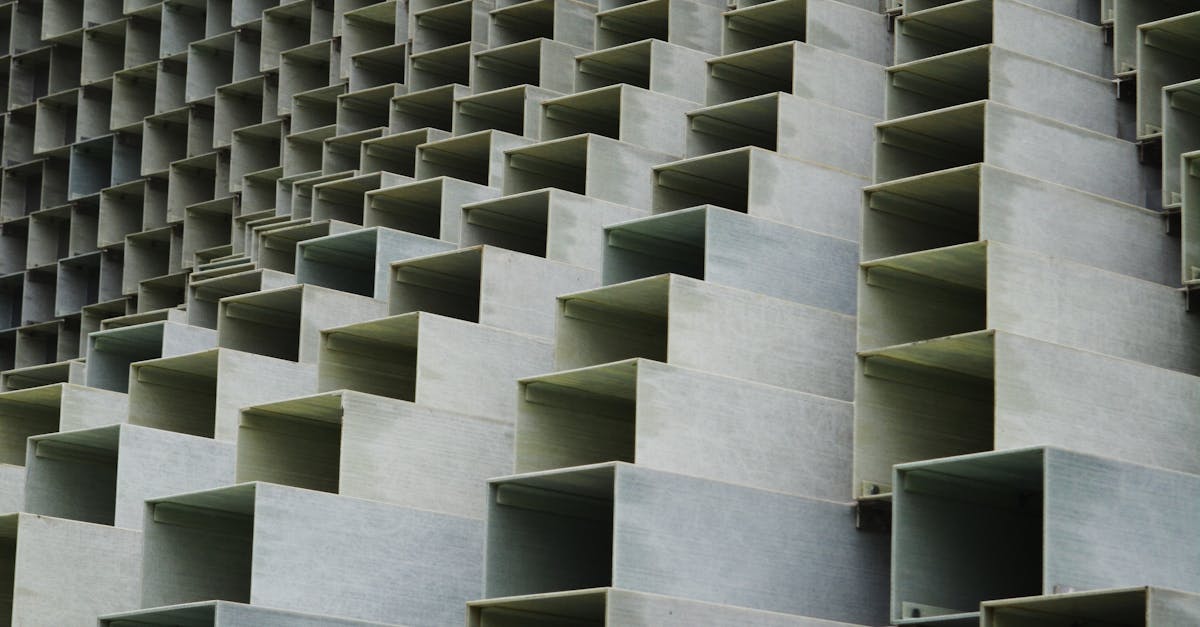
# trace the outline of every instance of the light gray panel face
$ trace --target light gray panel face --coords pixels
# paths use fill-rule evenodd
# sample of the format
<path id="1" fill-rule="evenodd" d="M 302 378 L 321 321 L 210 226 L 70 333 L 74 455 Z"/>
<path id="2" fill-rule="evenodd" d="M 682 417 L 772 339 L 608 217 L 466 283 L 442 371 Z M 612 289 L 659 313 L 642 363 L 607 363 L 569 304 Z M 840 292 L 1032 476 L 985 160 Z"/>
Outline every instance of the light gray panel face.
<path id="1" fill-rule="evenodd" d="M 617 472 L 617 498 L 614 522 L 613 586 L 648 592 L 730 603 L 751 608 L 870 623 L 885 621 L 884 592 L 887 580 L 887 535 L 855 530 L 851 506 L 793 497 L 622 465 Z M 691 573 L 686 580 L 671 575 L 682 570 Z M 880 603 L 864 603 L 864 599 L 877 599 Z"/>

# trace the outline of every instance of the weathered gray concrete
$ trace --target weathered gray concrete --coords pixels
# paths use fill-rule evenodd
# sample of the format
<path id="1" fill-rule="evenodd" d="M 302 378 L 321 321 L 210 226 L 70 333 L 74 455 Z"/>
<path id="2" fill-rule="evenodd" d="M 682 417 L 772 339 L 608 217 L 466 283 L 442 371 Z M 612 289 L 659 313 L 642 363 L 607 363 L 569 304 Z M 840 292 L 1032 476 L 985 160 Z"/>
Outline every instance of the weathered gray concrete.
<path id="1" fill-rule="evenodd" d="M 189 279 L 187 305 L 187 323 L 216 330 L 218 315 L 218 302 L 222 297 L 287 286 L 295 283 L 294 275 L 277 271 L 264 269 L 247 269 L 242 271 L 203 276 L 193 273 Z"/>
<path id="2" fill-rule="evenodd" d="M 887 28 L 887 18 L 878 12 L 879 7 L 869 0 L 849 2 L 837 0 L 807 0 L 769 3 L 760 3 L 745 0 L 735 3 L 735 9 L 724 14 L 723 49 L 725 54 L 753 49 L 790 40 L 796 40 L 885 66 L 892 62 L 892 37 Z"/>
<path id="3" fill-rule="evenodd" d="M 0 556 L 0 575 L 6 583 L 4 595 L 0 595 L 0 617 L 14 625 L 52 625 L 94 627 L 98 615 L 136 606 L 142 551 L 140 534 L 136 531 L 30 514 L 20 513 L 0 516 L 0 532 L 5 541 Z M 73 594 L 63 594 L 64 590 L 78 591 Z"/>
<path id="4" fill-rule="evenodd" d="M 19 465 L 24 458 L 24 440 L 29 436 L 56 431 L 76 430 L 125 422 L 128 414 L 128 397 L 124 394 L 68 383 L 54 384 L 0 393 L 0 422 L 3 426 L 3 462 Z"/>
<path id="5" fill-rule="evenodd" d="M 500 197 L 500 191 L 493 187 L 448 176 L 437 176 L 429 179 L 373 191 L 366 194 L 364 223 L 366 227 L 383 226 L 453 243 L 458 241 L 461 228 L 461 207 L 465 204 Z"/>

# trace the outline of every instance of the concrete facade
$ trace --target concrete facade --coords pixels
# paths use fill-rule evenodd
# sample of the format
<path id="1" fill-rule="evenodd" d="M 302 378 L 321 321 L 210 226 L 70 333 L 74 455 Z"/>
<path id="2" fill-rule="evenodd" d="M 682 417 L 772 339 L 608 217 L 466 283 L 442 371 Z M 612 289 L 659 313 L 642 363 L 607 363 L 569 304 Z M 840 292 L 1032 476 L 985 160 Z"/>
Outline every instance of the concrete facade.
<path id="1" fill-rule="evenodd" d="M 0 0 L 0 625 L 77 626 L 761 626 L 1190 627 L 1200 623 L 1200 420 L 1200 121 L 1200 0 Z"/>

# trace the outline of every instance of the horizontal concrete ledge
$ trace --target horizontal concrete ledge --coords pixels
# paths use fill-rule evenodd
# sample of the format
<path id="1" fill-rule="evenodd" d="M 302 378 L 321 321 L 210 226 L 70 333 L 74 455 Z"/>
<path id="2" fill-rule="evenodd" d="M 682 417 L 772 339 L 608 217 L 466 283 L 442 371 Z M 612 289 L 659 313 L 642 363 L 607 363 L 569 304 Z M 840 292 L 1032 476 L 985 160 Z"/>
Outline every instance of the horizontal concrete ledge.
<path id="1" fill-rule="evenodd" d="M 879 118 L 864 115 L 810 98 L 777 92 L 697 109 L 687 112 L 687 157 L 698 156 L 748 146 L 756 146 L 786 156 L 821 164 L 863 176 L 870 176 L 872 168 L 872 126 Z"/>
<path id="2" fill-rule="evenodd" d="M 505 195 L 552 187 L 632 207 L 644 207 L 650 204 L 652 166 L 673 161 L 674 156 L 600 135 L 587 133 L 504 150 L 503 191 Z"/>
<path id="3" fill-rule="evenodd" d="M 100 627 L 243 627 L 247 625 L 263 627 L 392 627 L 385 623 L 370 622 L 267 608 L 225 601 L 205 601 L 109 614 L 99 617 Z"/>
<path id="4" fill-rule="evenodd" d="M 1186 624 L 1200 616 L 1200 595 L 1157 587 L 1137 587 L 1077 592 L 1071 591 L 1049 595 L 990 601 L 983 601 L 981 627 L 1018 627 L 1033 619 L 1046 627 L 1067 627 L 1093 621 L 1144 625 L 1154 627 Z"/>
<path id="5" fill-rule="evenodd" d="M 459 179 L 453 176 L 438 176 L 410 183 L 371 191 L 365 194 L 364 227 L 379 226 L 386 227 L 448 242 L 457 242 L 460 236 L 463 205 L 498 197 L 502 194 L 498 188 Z M 424 145 L 442 145 L 440 141 Z"/>
<path id="6" fill-rule="evenodd" d="M 852 627 L 851 624 L 764 611 L 607 587 L 564 592 L 498 598 L 468 602 L 468 627 L 551 627 L 567 623 L 584 627 L 601 627 L 605 625 L 620 625 L 630 627 L 685 627 L 695 625 L 714 627 L 733 627 L 753 624 L 757 627 Z"/>
<path id="7" fill-rule="evenodd" d="M 583 133 L 595 133 L 650 149 L 682 157 L 685 151 L 684 132 L 687 111 L 699 107 L 697 103 L 651 91 L 625 83 L 620 83 L 543 101 L 540 108 L 541 128 L 541 139 L 548 140 L 563 138 Z"/>
<path id="8" fill-rule="evenodd" d="M 536 0 L 532 2 L 510 2 L 502 0 L 489 14 L 488 27 L 488 41 L 495 46 L 501 46 L 547 35 L 541 24 L 549 21 L 551 39 L 589 50 L 595 48 L 594 17 L 597 9 L 595 5 L 573 0 Z"/>
<path id="9" fill-rule="evenodd" d="M 89 336 L 87 358 L 89 365 L 87 377 L 87 385 L 117 392 L 126 392 L 128 387 L 129 366 L 132 362 L 171 356 L 212 348 L 217 344 L 217 335 L 215 331 L 168 320 L 161 320 L 101 330 Z"/>

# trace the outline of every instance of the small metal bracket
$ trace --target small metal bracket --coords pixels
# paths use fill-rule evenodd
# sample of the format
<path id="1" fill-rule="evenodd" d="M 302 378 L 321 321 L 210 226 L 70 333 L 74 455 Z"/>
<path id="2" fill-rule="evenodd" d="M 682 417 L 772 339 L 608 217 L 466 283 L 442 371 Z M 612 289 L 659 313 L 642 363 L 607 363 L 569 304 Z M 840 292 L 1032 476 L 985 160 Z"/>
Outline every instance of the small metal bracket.
<path id="1" fill-rule="evenodd" d="M 1131 100 L 1136 99 L 1136 82 L 1137 80 L 1136 73 L 1126 73 L 1128 74 L 1118 75 L 1115 80 L 1117 84 L 1117 98 L 1120 100 Z"/>
<path id="2" fill-rule="evenodd" d="M 1182 211 L 1178 208 L 1171 208 L 1163 211 L 1164 235 L 1172 237 L 1176 237 L 1180 236 L 1182 227 L 1181 223 Z"/>
<path id="3" fill-rule="evenodd" d="M 856 529 L 871 532 L 890 532 L 892 520 L 891 521 L 892 505 L 890 500 L 879 498 L 861 499 L 856 502 L 855 512 L 856 518 Z"/>
<path id="4" fill-rule="evenodd" d="M 1158 168 L 1162 168 L 1162 139 L 1160 135 L 1152 138 L 1137 141 L 1138 157 L 1139 163 Z"/>

